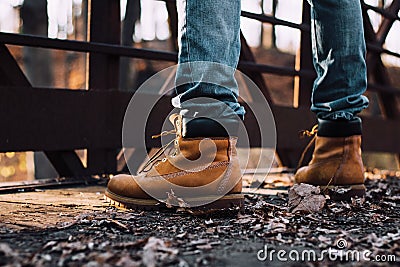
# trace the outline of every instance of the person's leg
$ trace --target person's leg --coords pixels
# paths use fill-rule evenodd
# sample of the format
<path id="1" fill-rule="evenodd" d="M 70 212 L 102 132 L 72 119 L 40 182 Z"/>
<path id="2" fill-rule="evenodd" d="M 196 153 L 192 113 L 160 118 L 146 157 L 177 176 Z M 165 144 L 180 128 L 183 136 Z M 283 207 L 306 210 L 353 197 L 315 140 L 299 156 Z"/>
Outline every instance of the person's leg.
<path id="1" fill-rule="evenodd" d="M 177 0 L 179 19 L 179 62 L 176 78 L 178 96 L 174 98 L 172 102 L 175 107 L 180 108 L 180 114 L 189 119 L 203 116 L 213 118 L 225 120 L 236 118 L 243 118 L 244 108 L 237 102 L 238 89 L 234 74 L 239 59 L 240 51 L 240 0 L 193 0 L 189 1 Z M 210 98 L 217 101 L 209 102 L 205 99 L 199 98 Z"/>
<path id="2" fill-rule="evenodd" d="M 366 89 L 367 83 L 367 78 L 365 56 L 365 45 L 360 2 L 356 0 L 310 0 L 312 19 L 311 24 L 312 46 L 314 58 L 314 64 L 317 74 L 313 89 L 311 110 L 316 113 L 318 120 L 318 129 L 313 157 L 308 166 L 299 169 L 295 176 L 296 182 L 325 186 L 332 188 L 331 192 L 334 198 L 345 199 L 355 195 L 361 195 L 365 193 L 363 170 L 361 155 L 361 119 L 357 117 L 357 113 L 368 106 L 368 99 L 362 95 Z M 344 190 L 333 190 L 339 186 L 346 186 Z"/>
<path id="3" fill-rule="evenodd" d="M 145 165 L 137 176 L 119 175 L 112 178 L 109 183 L 105 194 L 110 202 L 123 207 L 154 209 L 171 206 L 164 203 L 194 207 L 202 206 L 200 210 L 208 209 L 215 210 L 243 206 L 244 198 L 241 193 L 242 185 L 241 174 L 236 149 L 235 127 L 244 114 L 244 108 L 237 103 L 238 87 L 233 75 L 238 62 L 240 50 L 240 0 L 178 0 L 178 8 L 180 37 L 179 66 L 177 71 L 176 80 L 178 96 L 173 99 L 173 105 L 180 109 L 180 114 L 171 115 L 170 120 L 174 126 L 176 135 L 174 142 L 174 152 L 170 155 L 164 155 L 168 145 L 159 150 Z"/>
<path id="4" fill-rule="evenodd" d="M 367 78 L 365 56 L 366 51 L 365 46 L 361 8 L 359 0 L 311 0 L 311 29 L 314 66 L 317 73 L 317 77 L 315 81 L 312 96 L 312 105 L 311 110 L 316 113 L 319 119 L 334 120 L 352 120 L 356 115 L 360 111 L 368 106 L 368 99 L 362 95 L 366 89 L 367 83 Z"/>

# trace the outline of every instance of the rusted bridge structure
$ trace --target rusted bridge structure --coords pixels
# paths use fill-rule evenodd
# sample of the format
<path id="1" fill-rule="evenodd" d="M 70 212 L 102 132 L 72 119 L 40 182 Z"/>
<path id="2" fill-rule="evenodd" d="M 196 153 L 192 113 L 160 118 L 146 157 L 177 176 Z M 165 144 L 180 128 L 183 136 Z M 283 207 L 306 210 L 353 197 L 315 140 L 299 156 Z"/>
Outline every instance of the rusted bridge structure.
<path id="1" fill-rule="evenodd" d="M 21 34 L 0 33 L 0 114 L 4 127 L 0 132 L 0 152 L 17 151 L 44 151 L 46 155 L 61 177 L 88 177 L 93 175 L 112 174 L 120 172 L 124 167 L 124 158 L 117 157 L 121 148 L 121 133 L 124 113 L 133 93 L 118 91 L 119 65 L 120 57 L 125 57 L 174 62 L 177 58 L 177 53 L 172 52 L 135 48 L 121 45 L 120 1 L 110 0 L 94 1 L 89 1 L 88 41 L 61 40 Z M 302 23 L 295 23 L 283 20 L 270 15 L 242 12 L 242 16 L 274 25 L 280 25 L 301 30 L 301 47 L 297 59 L 299 63 L 297 68 L 275 66 L 273 62 L 256 62 L 251 50 L 243 37 L 239 69 L 251 78 L 262 91 L 269 103 L 275 118 L 277 129 L 277 152 L 283 164 L 290 167 L 295 166 L 306 141 L 298 140 L 298 131 L 312 126 L 315 122 L 315 116 L 309 110 L 311 91 L 315 75 L 312 64 L 310 33 L 310 8 L 304 0 L 302 14 Z M 400 113 L 398 99 L 400 88 L 391 84 L 387 71 L 380 56 L 386 54 L 399 58 L 400 54 L 384 48 L 385 40 L 394 22 L 399 20 L 400 0 L 395 0 L 386 8 L 372 6 L 361 1 L 364 18 L 364 26 L 368 52 L 367 58 L 369 79 L 368 90 L 377 92 L 383 116 L 372 116 L 364 117 L 364 150 L 396 153 L 400 154 Z M 76 90 L 48 88 L 34 88 L 24 74 L 6 45 L 14 45 L 81 52 L 88 54 L 88 90 Z M 263 73 L 297 77 L 299 84 L 297 95 L 299 106 L 295 108 L 276 105 L 269 94 L 268 81 L 261 77 Z M 171 109 L 170 96 L 164 96 L 156 114 L 148 121 L 148 127 L 153 134 L 161 130 L 162 121 Z M 260 146 L 260 138 L 256 122 L 252 114 L 248 114 L 244 122 L 249 130 L 251 147 Z M 168 0 L 166 2 L 170 17 L 172 38 L 176 37 L 176 23 L 177 19 L 174 1 Z M 382 15 L 384 19 L 376 32 L 373 27 L 367 13 L 369 9 Z M 75 151 L 77 149 L 87 149 L 87 166 L 83 165 Z M 143 159 L 143 151 L 136 151 L 131 157 Z M 146 144 L 150 147 L 159 145 L 156 141 L 149 139 Z"/>

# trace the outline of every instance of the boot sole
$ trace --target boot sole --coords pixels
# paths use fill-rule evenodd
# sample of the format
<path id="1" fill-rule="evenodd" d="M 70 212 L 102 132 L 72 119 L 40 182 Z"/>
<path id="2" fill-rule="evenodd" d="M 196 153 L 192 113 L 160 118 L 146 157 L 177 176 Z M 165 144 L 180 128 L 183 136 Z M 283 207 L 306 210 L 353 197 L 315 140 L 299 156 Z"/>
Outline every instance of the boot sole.
<path id="1" fill-rule="evenodd" d="M 215 201 L 205 205 L 200 206 L 196 206 L 196 204 L 203 203 L 210 200 L 215 199 L 213 196 L 206 196 L 202 197 L 192 198 L 185 199 L 186 202 L 191 204 L 194 207 L 169 207 L 163 202 L 161 202 L 155 199 L 145 199 L 131 198 L 118 195 L 106 189 L 104 197 L 106 201 L 117 208 L 135 210 L 145 210 L 168 211 L 181 211 L 186 212 L 197 215 L 206 214 L 223 211 L 234 212 L 244 211 L 244 194 L 229 194 L 222 197 Z"/>
<path id="2" fill-rule="evenodd" d="M 328 195 L 332 200 L 339 201 L 348 201 L 352 199 L 353 198 L 357 197 L 361 198 L 365 196 L 366 190 L 366 188 L 364 184 L 357 184 L 353 185 L 348 185 L 336 186 L 332 185 L 327 187 L 321 186 L 320 187 L 323 192 Z"/>

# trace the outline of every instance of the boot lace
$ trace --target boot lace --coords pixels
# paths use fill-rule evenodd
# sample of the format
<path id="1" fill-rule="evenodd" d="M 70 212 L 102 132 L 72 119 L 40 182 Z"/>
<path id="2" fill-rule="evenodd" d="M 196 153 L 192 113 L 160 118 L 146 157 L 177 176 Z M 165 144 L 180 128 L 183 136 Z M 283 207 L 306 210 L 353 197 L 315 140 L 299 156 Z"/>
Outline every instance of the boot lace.
<path id="1" fill-rule="evenodd" d="M 312 138 L 303 151 L 300 158 L 299 162 L 297 166 L 296 171 L 303 165 L 305 156 L 312 146 L 314 145 L 316 138 L 318 130 L 318 125 L 314 125 L 311 130 L 312 131 L 307 130 L 303 130 L 299 132 L 299 134 L 300 138 L 311 137 L 313 137 Z M 327 185 L 322 188 L 322 192 L 325 193 L 328 189 L 328 188 L 334 179 L 335 175 L 332 177 L 331 177 Z"/>
<path id="2" fill-rule="evenodd" d="M 318 125 L 314 125 L 311 130 L 312 131 L 307 130 L 303 130 L 299 132 L 299 136 L 301 140 L 302 139 L 306 137 L 313 137 L 307 145 L 303 151 L 299 160 L 298 164 L 296 168 L 296 171 L 303 165 L 305 156 L 310 149 L 313 145 L 315 143 L 316 135 L 318 131 Z"/>
<path id="3" fill-rule="evenodd" d="M 157 162 L 162 161 L 167 158 L 161 159 L 159 159 L 164 152 L 168 149 L 170 145 L 176 141 L 176 139 L 174 139 L 169 142 L 157 150 L 155 154 L 148 160 L 138 172 L 138 174 L 142 173 L 143 172 L 148 172 Z M 164 131 L 159 134 L 155 135 L 152 136 L 153 139 L 160 138 L 160 137 L 172 134 L 176 134 L 176 129 L 173 130 L 165 131 Z M 176 153 L 176 148 L 175 151 L 173 155 L 177 154 Z"/>

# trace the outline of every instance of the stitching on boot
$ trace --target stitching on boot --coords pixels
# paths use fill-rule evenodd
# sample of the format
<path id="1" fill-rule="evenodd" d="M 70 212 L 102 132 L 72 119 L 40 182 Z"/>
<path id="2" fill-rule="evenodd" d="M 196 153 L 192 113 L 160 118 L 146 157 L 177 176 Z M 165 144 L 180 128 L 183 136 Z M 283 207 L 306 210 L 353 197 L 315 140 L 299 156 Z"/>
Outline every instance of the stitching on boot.
<path id="1" fill-rule="evenodd" d="M 168 174 L 163 175 L 151 176 L 147 176 L 147 178 L 156 178 L 161 177 L 166 179 L 175 178 L 175 177 L 187 174 L 192 174 L 196 172 L 196 169 L 192 169 L 193 171 L 194 172 L 186 171 L 184 170 Z M 222 161 L 214 163 L 213 163 L 208 166 L 209 167 L 203 168 L 205 166 L 200 166 L 199 169 L 203 170 L 207 170 L 229 165 L 229 161 Z"/>
<path id="2" fill-rule="evenodd" d="M 230 162 L 224 175 L 222 179 L 222 181 L 219 186 L 217 190 L 218 193 L 221 193 L 225 187 L 228 181 L 230 176 L 231 176 L 232 170 L 233 169 L 232 166 L 233 165 L 232 162 Z"/>

